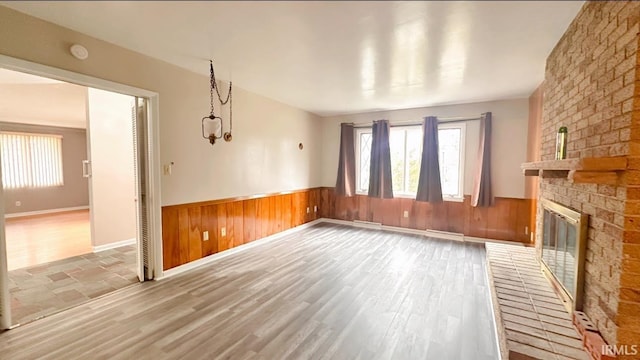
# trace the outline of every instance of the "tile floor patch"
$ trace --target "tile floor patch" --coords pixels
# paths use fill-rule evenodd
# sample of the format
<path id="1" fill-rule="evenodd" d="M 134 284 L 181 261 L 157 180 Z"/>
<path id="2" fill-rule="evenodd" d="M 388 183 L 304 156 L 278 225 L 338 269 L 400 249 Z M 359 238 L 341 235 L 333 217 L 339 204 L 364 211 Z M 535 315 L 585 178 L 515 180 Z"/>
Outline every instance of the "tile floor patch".
<path id="1" fill-rule="evenodd" d="M 51 280 L 55 282 L 61 280 L 70 278 L 68 277 L 70 276 L 63 272 L 57 272 L 59 273 L 55 273 L 47 276 L 51 279 Z"/>
<path id="2" fill-rule="evenodd" d="M 136 271 L 136 246 L 124 246 L 118 248 L 101 252 L 82 255 L 28 268 L 12 270 L 9 274 L 10 292 L 13 324 L 23 324 L 44 316 L 52 314 L 129 285 L 138 282 Z"/>

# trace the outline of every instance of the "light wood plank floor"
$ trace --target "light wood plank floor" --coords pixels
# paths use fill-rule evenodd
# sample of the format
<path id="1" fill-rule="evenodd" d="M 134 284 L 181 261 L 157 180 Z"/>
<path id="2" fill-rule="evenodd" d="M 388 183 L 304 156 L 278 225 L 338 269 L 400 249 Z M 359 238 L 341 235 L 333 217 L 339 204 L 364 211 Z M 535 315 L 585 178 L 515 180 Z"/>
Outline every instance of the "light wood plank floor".
<path id="1" fill-rule="evenodd" d="M 92 252 L 89 213 L 88 209 L 61 213 L 6 219 L 5 224 L 7 250 L 8 270 L 12 270 L 46 263 Z"/>
<path id="2" fill-rule="evenodd" d="M 482 245 L 429 239 L 423 237 L 325 224 L 316 226 L 229 256 L 195 270 L 165 280 L 134 285 L 64 312 L 0 334 L 0 357 L 10 359 L 355 359 L 493 359 L 498 357 L 485 270 L 485 253 Z"/>

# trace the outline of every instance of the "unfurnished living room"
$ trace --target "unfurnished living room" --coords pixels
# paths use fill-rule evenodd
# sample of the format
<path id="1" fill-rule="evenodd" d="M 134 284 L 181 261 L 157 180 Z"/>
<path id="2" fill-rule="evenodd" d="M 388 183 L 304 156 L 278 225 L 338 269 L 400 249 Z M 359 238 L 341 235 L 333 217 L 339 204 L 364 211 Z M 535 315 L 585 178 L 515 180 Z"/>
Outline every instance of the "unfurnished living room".
<path id="1" fill-rule="evenodd" d="M 54 2 L 0 1 L 0 330 L 0 359 L 640 359 L 640 1 L 65 1 Z"/>

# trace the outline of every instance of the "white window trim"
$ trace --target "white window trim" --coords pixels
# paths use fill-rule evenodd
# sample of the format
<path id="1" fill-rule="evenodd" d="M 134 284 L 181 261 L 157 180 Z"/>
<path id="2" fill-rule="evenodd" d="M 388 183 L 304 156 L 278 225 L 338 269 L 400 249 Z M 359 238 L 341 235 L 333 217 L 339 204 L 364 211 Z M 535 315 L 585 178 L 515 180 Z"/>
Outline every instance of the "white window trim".
<path id="1" fill-rule="evenodd" d="M 445 129 L 461 129 L 460 143 L 459 160 L 459 170 L 458 196 L 448 196 L 443 194 L 443 201 L 464 202 L 464 189 L 465 177 L 466 151 L 465 147 L 466 141 L 466 123 L 462 122 L 457 123 L 442 123 L 438 125 L 438 130 Z"/>
<path id="2" fill-rule="evenodd" d="M 459 196 L 448 196 L 443 194 L 443 201 L 458 202 L 464 202 L 464 197 L 465 169 L 466 151 L 465 147 L 466 141 L 466 123 L 460 122 L 462 123 L 453 123 L 449 124 L 445 123 L 438 124 L 438 130 L 445 129 L 461 129 L 460 145 L 459 174 L 460 174 L 458 188 Z M 355 136 L 356 174 L 356 194 L 361 195 L 368 195 L 368 189 L 360 189 L 360 138 L 362 133 L 367 133 L 372 134 L 372 128 L 357 128 L 355 132 Z M 415 199 L 416 194 L 400 192 L 401 193 L 394 192 L 394 198 L 404 198 Z M 410 129 L 421 128 L 421 126 L 408 126 L 403 129 Z M 405 160 L 406 158 L 406 137 L 405 139 Z M 405 183 L 407 180 L 405 176 Z"/>

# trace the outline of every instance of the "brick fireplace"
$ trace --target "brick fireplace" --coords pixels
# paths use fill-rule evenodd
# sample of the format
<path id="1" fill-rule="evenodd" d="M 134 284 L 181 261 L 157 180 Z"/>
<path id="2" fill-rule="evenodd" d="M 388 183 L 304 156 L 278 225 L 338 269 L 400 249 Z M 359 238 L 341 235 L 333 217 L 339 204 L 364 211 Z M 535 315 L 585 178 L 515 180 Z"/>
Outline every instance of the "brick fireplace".
<path id="1" fill-rule="evenodd" d="M 640 67 L 639 42 L 640 2 L 587 2 L 583 7 L 547 59 L 542 101 L 541 118 L 535 115 L 539 109 L 532 109 L 532 120 L 538 128 L 530 135 L 537 149 L 529 160 L 544 163 L 554 159 L 556 133 L 562 125 L 568 128 L 567 160 L 560 169 L 541 170 L 538 179 L 536 227 L 536 247 L 540 257 L 542 246 L 542 213 L 541 199 L 546 199 L 574 209 L 589 216 L 584 268 L 583 310 L 594 323 L 606 341 L 611 345 L 640 344 Z"/>

